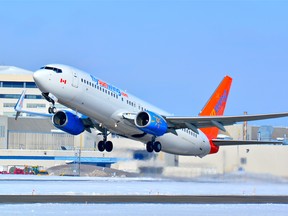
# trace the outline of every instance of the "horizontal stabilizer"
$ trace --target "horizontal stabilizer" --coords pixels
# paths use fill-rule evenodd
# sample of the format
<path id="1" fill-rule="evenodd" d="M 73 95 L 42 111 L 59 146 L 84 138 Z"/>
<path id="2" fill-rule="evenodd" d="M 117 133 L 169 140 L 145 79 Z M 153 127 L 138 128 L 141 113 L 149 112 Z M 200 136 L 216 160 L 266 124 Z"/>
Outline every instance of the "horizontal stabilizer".
<path id="1" fill-rule="evenodd" d="M 212 139 L 212 142 L 217 146 L 225 146 L 242 145 L 284 145 L 286 144 L 282 141 L 274 141 L 250 140 L 245 140 L 247 141 L 241 140 L 228 140 L 216 139 Z"/>

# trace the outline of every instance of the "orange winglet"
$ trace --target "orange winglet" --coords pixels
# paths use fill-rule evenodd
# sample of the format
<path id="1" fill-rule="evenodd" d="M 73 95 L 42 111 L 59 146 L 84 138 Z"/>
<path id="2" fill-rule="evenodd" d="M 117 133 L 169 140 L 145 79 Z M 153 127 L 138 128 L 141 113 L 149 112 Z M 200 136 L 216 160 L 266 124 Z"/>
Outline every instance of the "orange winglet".
<path id="1" fill-rule="evenodd" d="M 232 78 L 228 76 L 225 76 L 224 78 L 217 88 L 204 107 L 200 113 L 199 116 L 220 116 L 224 114 L 224 109 L 225 111 L 226 104 L 230 90 L 230 89 L 232 82 Z M 210 154 L 216 153 L 219 151 L 219 147 L 214 144 L 211 140 L 217 137 L 219 129 L 216 127 L 212 127 L 208 128 L 201 128 L 202 132 L 207 136 L 210 141 L 211 151 L 210 149 Z"/>

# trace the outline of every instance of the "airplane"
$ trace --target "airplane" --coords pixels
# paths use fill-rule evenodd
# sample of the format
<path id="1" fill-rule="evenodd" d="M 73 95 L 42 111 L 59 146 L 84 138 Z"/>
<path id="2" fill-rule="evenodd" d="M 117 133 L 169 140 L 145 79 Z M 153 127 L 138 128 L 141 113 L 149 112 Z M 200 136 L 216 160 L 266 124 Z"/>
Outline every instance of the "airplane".
<path id="1" fill-rule="evenodd" d="M 224 126 L 234 124 L 238 122 L 284 117 L 288 116 L 287 112 L 279 113 L 251 115 L 227 116 L 223 116 L 232 81 L 231 77 L 225 76 L 198 116 L 190 117 L 175 116 L 144 101 L 98 78 L 93 75 L 70 66 L 59 64 L 50 64 L 42 67 L 33 74 L 34 81 L 42 93 L 43 97 L 51 104 L 47 113 L 40 113 L 30 112 L 23 109 L 23 101 L 25 97 L 25 92 L 24 90 L 15 106 L 16 116 L 16 120 L 21 112 L 51 117 L 53 125 L 57 128 L 72 135 L 78 135 L 85 131 L 91 132 L 92 128 L 97 129 L 104 138 L 97 145 L 99 152 L 105 151 L 110 152 L 113 150 L 113 143 L 107 139 L 109 134 L 113 133 L 123 137 L 139 141 L 145 144 L 148 152 L 158 152 L 162 151 L 171 154 L 203 157 L 207 155 L 217 153 L 220 146 L 235 145 L 278 144 L 285 144 L 280 141 L 263 141 L 253 140 L 241 141 L 235 140 L 217 139 L 219 130 L 226 131 Z M 57 110 L 55 106 L 56 101 L 70 109 L 68 110 Z"/>

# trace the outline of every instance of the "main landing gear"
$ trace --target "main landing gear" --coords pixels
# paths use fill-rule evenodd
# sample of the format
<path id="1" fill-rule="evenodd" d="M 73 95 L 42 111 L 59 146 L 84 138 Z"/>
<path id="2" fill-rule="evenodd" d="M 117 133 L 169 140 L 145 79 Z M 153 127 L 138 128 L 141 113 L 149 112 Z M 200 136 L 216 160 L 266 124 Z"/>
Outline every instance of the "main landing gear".
<path id="1" fill-rule="evenodd" d="M 154 151 L 158 153 L 159 152 L 161 151 L 162 147 L 161 143 L 158 141 L 153 140 L 155 141 L 150 141 L 146 144 L 146 148 L 147 152 L 151 153 L 152 152 Z"/>
<path id="2" fill-rule="evenodd" d="M 98 149 L 101 153 L 102 152 L 106 150 L 107 152 L 111 152 L 113 149 L 113 143 L 111 141 L 107 141 L 103 140 L 104 141 L 99 141 L 98 145 Z"/>
<path id="3" fill-rule="evenodd" d="M 99 151 L 102 152 L 106 150 L 107 152 L 111 152 L 113 149 L 113 143 L 111 141 L 107 141 L 107 135 L 108 137 L 107 130 L 108 129 L 104 129 L 103 136 L 103 140 L 101 141 L 99 141 L 97 146 Z"/>

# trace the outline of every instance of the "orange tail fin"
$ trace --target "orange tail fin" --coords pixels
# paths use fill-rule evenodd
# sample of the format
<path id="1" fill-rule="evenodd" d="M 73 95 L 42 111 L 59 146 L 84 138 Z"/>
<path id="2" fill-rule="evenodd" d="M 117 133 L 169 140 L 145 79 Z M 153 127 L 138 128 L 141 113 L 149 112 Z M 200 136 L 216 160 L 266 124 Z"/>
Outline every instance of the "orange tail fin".
<path id="1" fill-rule="evenodd" d="M 232 81 L 232 78 L 226 75 L 215 91 L 202 110 L 199 115 L 200 116 L 219 116 L 224 114 L 224 111 L 226 106 L 226 102 L 229 94 Z M 219 129 L 215 127 L 210 127 L 212 128 L 203 128 L 201 129 L 203 133 L 205 133 L 209 140 L 216 138 L 218 134 Z M 219 148 L 212 143 L 210 140 L 211 146 L 211 152 L 209 153 L 217 153 Z"/>

